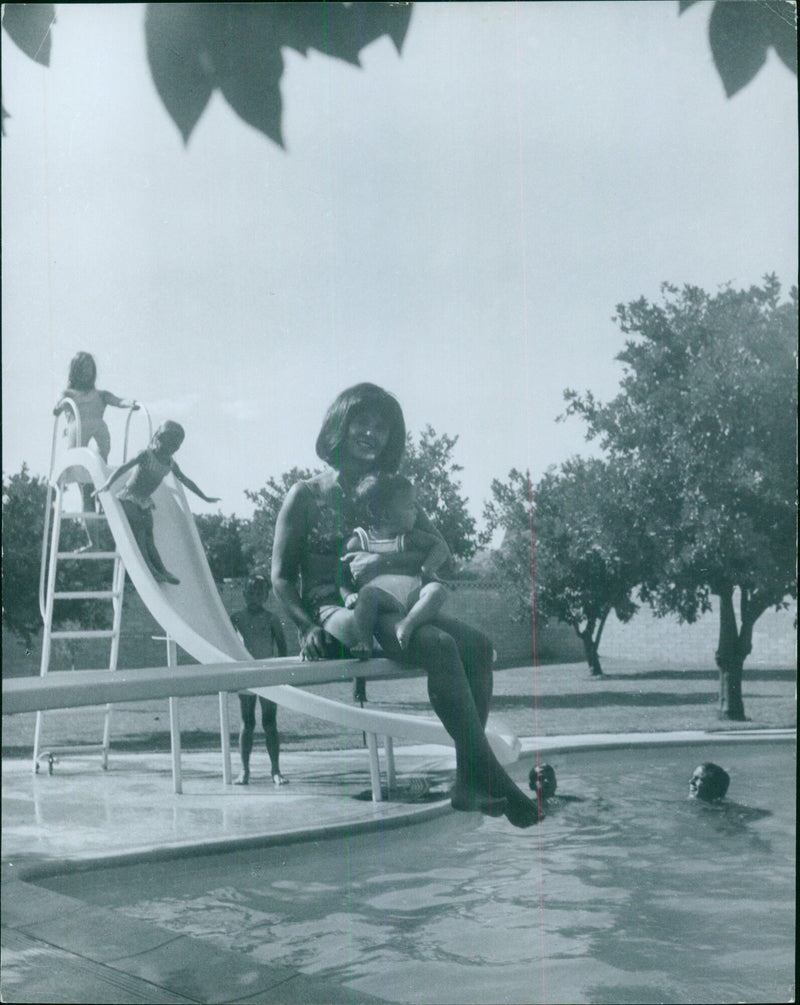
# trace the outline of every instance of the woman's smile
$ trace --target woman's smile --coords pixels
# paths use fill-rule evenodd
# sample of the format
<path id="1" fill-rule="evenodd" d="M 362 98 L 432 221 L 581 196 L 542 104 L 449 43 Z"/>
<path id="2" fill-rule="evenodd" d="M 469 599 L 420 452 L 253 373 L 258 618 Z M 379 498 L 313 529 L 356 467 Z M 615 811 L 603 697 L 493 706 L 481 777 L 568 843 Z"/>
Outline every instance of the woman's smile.
<path id="1" fill-rule="evenodd" d="M 389 440 L 390 432 L 388 425 L 382 417 L 364 416 L 354 416 L 350 422 L 346 437 L 346 450 L 353 459 L 365 461 L 373 461 L 377 459 L 385 448 Z"/>

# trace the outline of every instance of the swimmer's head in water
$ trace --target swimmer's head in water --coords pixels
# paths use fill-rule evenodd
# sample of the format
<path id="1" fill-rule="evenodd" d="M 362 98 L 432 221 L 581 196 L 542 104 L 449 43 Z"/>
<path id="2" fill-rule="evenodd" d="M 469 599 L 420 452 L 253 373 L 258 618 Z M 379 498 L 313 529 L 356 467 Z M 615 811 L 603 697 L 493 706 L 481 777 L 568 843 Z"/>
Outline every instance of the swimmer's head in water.
<path id="1" fill-rule="evenodd" d="M 555 794 L 557 787 L 556 773 L 551 765 L 547 764 L 541 764 L 533 767 L 530 772 L 529 777 L 529 785 L 531 789 L 537 793 L 537 797 L 541 800 L 545 800 L 551 797 Z"/>
<path id="2" fill-rule="evenodd" d="M 723 798 L 728 790 L 730 778 L 727 772 L 718 765 L 711 762 L 704 762 L 695 769 L 689 783 L 689 794 L 691 798 L 696 798 L 709 803 Z"/>

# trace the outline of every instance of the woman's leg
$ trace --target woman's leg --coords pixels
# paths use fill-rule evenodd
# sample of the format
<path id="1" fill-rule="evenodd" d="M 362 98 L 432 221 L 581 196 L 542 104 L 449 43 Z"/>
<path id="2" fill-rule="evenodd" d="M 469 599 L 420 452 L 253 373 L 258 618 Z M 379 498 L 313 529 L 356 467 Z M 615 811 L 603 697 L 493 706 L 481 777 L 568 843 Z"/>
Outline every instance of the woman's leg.
<path id="1" fill-rule="evenodd" d="M 488 707 L 489 690 L 485 670 L 478 672 L 475 667 L 486 662 L 486 654 L 480 646 L 480 660 L 470 659 L 473 664 L 472 681 L 468 678 L 455 638 L 436 624 L 422 626 L 413 634 L 408 650 L 401 649 L 395 634 L 397 615 L 383 615 L 379 621 L 378 639 L 387 655 L 400 661 L 416 663 L 424 667 L 428 675 L 428 691 L 432 706 L 453 740 L 456 748 L 457 778 L 451 801 L 455 809 L 478 809 L 493 815 L 504 813 L 515 826 L 526 827 L 535 824 L 539 817 L 537 805 L 518 788 L 497 760 L 485 736 L 484 727 L 473 693 L 475 687 L 484 706 Z M 489 642 L 480 634 L 456 621 L 460 642 L 464 647 L 468 640 Z M 488 660 L 491 668 L 491 651 L 489 647 Z"/>
<path id="2" fill-rule="evenodd" d="M 492 642 L 483 632 L 455 618 L 439 614 L 434 620 L 434 625 L 444 631 L 454 639 L 472 694 L 480 720 L 484 728 L 488 720 L 490 704 L 493 691 L 493 671 L 494 649 Z"/>

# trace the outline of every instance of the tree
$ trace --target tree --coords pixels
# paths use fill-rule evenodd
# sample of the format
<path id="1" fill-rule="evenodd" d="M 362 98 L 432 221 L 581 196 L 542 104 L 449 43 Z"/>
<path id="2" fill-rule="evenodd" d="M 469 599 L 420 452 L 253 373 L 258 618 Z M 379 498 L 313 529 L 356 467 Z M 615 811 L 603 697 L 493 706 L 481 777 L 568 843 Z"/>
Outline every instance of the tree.
<path id="1" fill-rule="evenodd" d="M 762 286 L 738 291 L 726 287 L 713 297 L 699 288 L 663 286 L 663 303 L 654 305 L 643 299 L 616 308 L 621 331 L 633 335 L 617 358 L 626 366 L 620 393 L 608 405 L 567 390 L 568 412 L 581 415 L 588 424 L 588 437 L 598 437 L 622 470 L 640 507 L 638 519 L 648 532 L 653 551 L 643 579 L 642 594 L 658 614 L 674 613 L 689 623 L 710 607 L 710 594 L 720 598 L 720 631 L 716 659 L 720 674 L 720 715 L 731 720 L 745 719 L 741 690 L 743 665 L 752 648 L 753 625 L 766 609 L 785 607 L 786 596 L 797 597 L 795 576 L 797 479 L 795 422 L 797 406 L 796 361 L 797 289 L 782 303 L 777 278 L 767 275 Z M 733 602 L 737 591 L 741 602 L 738 626 Z"/>
<path id="2" fill-rule="evenodd" d="M 24 463 L 21 471 L 7 479 L 3 474 L 2 489 L 2 533 L 3 573 L 2 614 L 4 625 L 17 634 L 29 645 L 42 624 L 38 598 L 39 574 L 43 527 L 43 518 L 47 489 L 46 479 L 30 475 Z"/>
<path id="3" fill-rule="evenodd" d="M 47 486 L 46 478 L 31 475 L 23 462 L 21 471 L 7 479 L 4 473 L 2 484 L 3 624 L 22 638 L 28 646 L 42 625 L 42 617 L 39 607 L 39 579 Z M 59 563 L 56 589 L 72 591 L 109 589 L 107 563 L 73 563 Z M 86 628 L 108 627 L 111 619 L 103 604 L 90 601 L 58 601 L 54 613 L 53 626 L 63 627 L 69 622 L 79 622 Z M 85 534 L 78 524 L 65 520 L 62 524 L 60 550 L 71 551 L 85 544 Z"/>
<path id="4" fill-rule="evenodd" d="M 196 515 L 194 519 L 215 581 L 220 584 L 225 578 L 241 578 L 247 575 L 249 566 L 248 555 L 242 544 L 242 531 L 247 523 L 234 515 L 226 516 L 219 512 L 215 514 Z"/>
<path id="5" fill-rule="evenodd" d="M 411 20 L 412 2 L 293 2 L 275 3 L 151 3 L 146 5 L 145 36 L 152 79 L 166 109 L 186 143 L 216 89 L 240 118 L 282 146 L 280 81 L 283 73 L 282 47 L 289 47 L 305 55 L 312 49 L 359 66 L 361 50 L 380 36 L 389 36 L 400 53 Z M 708 29 L 712 57 L 729 98 L 751 81 L 764 64 L 769 49 L 773 47 L 786 66 L 797 74 L 796 35 L 794 5 L 786 0 L 747 0 L 743 2 L 718 1 L 713 4 Z M 3 25 L 9 36 L 26 55 L 45 66 L 49 65 L 52 29 L 56 20 L 54 4 L 12 3 L 3 5 Z M 678 0 L 678 13 L 682 13 L 698 0 Z"/>
<path id="6" fill-rule="evenodd" d="M 467 501 L 461 494 L 461 486 L 456 476 L 463 468 L 452 460 L 453 450 L 458 441 L 458 437 L 451 437 L 446 434 L 438 435 L 431 425 L 427 425 L 420 435 L 418 444 L 414 443 L 412 436 L 408 433 L 405 452 L 399 471 L 416 485 L 418 502 L 445 540 L 455 558 L 468 560 L 476 551 L 476 523 L 467 511 Z"/>
<path id="7" fill-rule="evenodd" d="M 279 512 L 288 491 L 297 481 L 306 480 L 319 473 L 319 469 L 309 469 L 294 467 L 277 478 L 272 475 L 262 489 L 245 491 L 246 497 L 256 505 L 252 519 L 242 529 L 242 543 L 251 565 L 266 570 L 270 569 L 275 526 Z"/>
<path id="8" fill-rule="evenodd" d="M 487 536 L 500 526 L 506 533 L 500 550 L 494 561 L 510 595 L 514 598 L 517 614 L 543 624 L 552 618 L 571 626 L 581 640 L 592 676 L 602 676 L 598 647 L 606 621 L 613 609 L 621 622 L 628 622 L 638 608 L 630 595 L 640 580 L 642 559 L 646 549 L 631 532 L 631 513 L 634 504 L 619 472 L 603 461 L 575 458 L 561 465 L 560 470 L 550 469 L 532 491 L 528 477 L 513 469 L 507 483 L 492 482 L 492 499 L 486 506 Z"/>

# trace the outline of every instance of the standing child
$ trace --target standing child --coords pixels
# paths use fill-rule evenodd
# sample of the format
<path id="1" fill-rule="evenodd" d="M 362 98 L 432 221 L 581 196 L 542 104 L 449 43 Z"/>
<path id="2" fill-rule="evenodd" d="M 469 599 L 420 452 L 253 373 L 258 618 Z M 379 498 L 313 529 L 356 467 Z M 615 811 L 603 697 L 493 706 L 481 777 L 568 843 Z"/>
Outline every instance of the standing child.
<path id="1" fill-rule="evenodd" d="M 269 583 L 263 575 L 253 575 L 248 581 L 244 591 L 245 609 L 232 613 L 231 619 L 245 646 L 254 659 L 269 658 L 276 655 L 287 656 L 287 645 L 280 619 L 264 607 L 269 595 Z M 239 695 L 242 723 L 239 741 L 242 771 L 234 784 L 249 785 L 250 769 L 250 758 L 253 746 L 256 718 L 256 694 L 242 691 Z M 277 728 L 277 704 L 258 695 L 261 711 L 261 717 L 267 751 L 270 759 L 272 780 L 276 786 L 287 784 L 287 779 L 280 772 L 279 759 L 279 736 Z"/>
<path id="2" fill-rule="evenodd" d="M 367 659 L 373 654 L 373 640 L 377 618 L 381 613 L 394 612 L 403 615 L 395 626 L 395 634 L 401 647 L 406 649 L 415 630 L 421 625 L 432 621 L 440 611 L 447 597 L 447 590 L 437 579 L 437 573 L 450 557 L 449 548 L 439 536 L 416 528 L 418 510 L 414 485 L 401 475 L 382 473 L 365 477 L 356 488 L 356 512 L 367 528 L 357 526 L 345 546 L 344 562 L 360 551 L 388 554 L 403 552 L 420 554 L 418 575 L 384 574 L 376 576 L 357 592 L 344 586 L 342 593 L 345 606 L 353 611 L 360 643 L 350 647 L 350 653 L 360 659 Z"/>
<path id="3" fill-rule="evenodd" d="M 137 410 L 139 406 L 135 400 L 119 398 L 109 391 L 96 389 L 95 385 L 97 373 L 96 363 L 92 355 L 86 352 L 78 352 L 71 361 L 68 378 L 68 387 L 62 394 L 52 413 L 57 416 L 66 410 L 68 418 L 64 433 L 68 438 L 68 447 L 87 446 L 93 438 L 99 454 L 106 464 L 110 450 L 110 434 L 103 417 L 107 405 Z M 84 511 L 92 511 L 94 507 L 91 484 L 81 485 Z M 77 425 L 73 411 L 66 402 L 71 401 L 77 411 L 80 422 L 80 443 L 78 443 Z M 93 543 L 89 534 L 89 544 Z"/>
<path id="4" fill-rule="evenodd" d="M 153 511 L 156 507 L 151 497 L 169 471 L 190 490 L 208 503 L 219 502 L 218 497 L 207 497 L 197 485 L 183 474 L 173 456 L 183 442 L 185 435 L 182 426 L 172 421 L 165 421 L 155 432 L 148 448 L 115 470 L 103 485 L 94 492 L 95 496 L 107 490 L 118 478 L 131 469 L 136 469 L 134 475 L 118 495 L 144 560 L 157 582 L 179 585 L 179 579 L 166 570 L 156 548 L 153 532 Z"/>

